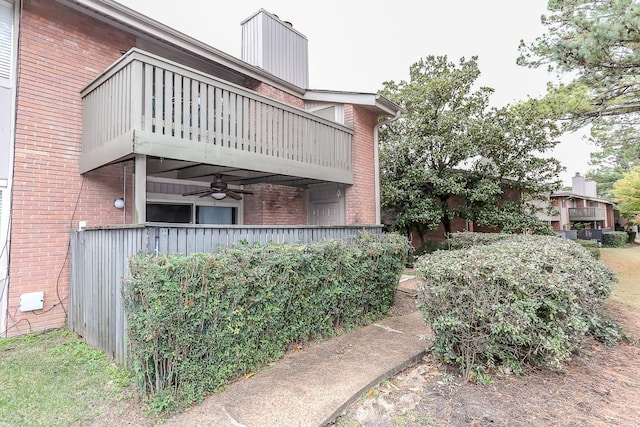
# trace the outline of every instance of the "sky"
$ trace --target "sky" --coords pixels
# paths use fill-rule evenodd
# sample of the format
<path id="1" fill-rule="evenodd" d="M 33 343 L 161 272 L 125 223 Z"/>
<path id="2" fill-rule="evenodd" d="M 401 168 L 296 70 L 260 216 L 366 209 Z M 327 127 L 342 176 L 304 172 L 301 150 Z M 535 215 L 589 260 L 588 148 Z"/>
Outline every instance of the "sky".
<path id="1" fill-rule="evenodd" d="M 392 2 L 377 0 L 327 0 L 317 3 L 295 0 L 241 0 L 220 2 L 208 0 L 116 0 L 122 4 L 236 57 L 240 57 L 241 35 L 240 23 L 262 8 L 293 24 L 295 28 L 307 37 L 309 50 L 310 88 L 374 93 L 381 89 L 384 81 L 399 81 L 408 79 L 410 65 L 429 55 L 446 55 L 452 61 L 477 56 L 481 74 L 478 84 L 496 89 L 490 101 L 496 107 L 544 94 L 546 82 L 555 79 L 543 69 L 533 70 L 516 65 L 520 39 L 530 42 L 545 32 L 539 18 L 546 12 L 546 0 L 460 0 L 456 1 L 430 0 L 396 0 Z M 567 169 L 560 177 L 569 186 L 571 178 L 577 171 L 583 174 L 588 171 L 589 152 L 596 150 L 583 139 L 587 131 L 564 135 L 553 154 Z"/>

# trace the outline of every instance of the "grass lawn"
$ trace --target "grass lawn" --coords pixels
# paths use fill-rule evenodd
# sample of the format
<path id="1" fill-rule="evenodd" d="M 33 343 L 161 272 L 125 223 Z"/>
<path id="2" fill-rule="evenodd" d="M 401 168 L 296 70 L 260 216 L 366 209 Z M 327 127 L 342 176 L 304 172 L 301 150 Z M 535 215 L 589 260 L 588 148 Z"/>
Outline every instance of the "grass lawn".
<path id="1" fill-rule="evenodd" d="M 137 401 L 130 386 L 131 380 L 128 372 L 113 365 L 104 353 L 91 349 L 72 333 L 63 330 L 42 334 L 25 336 L 0 340 L 0 426 L 23 426 L 85 425 L 125 401 Z"/>
<path id="2" fill-rule="evenodd" d="M 619 283 L 614 285 L 611 299 L 629 306 L 640 312 L 640 245 L 634 245 L 621 248 L 602 248 L 601 253 L 602 261 L 614 270 L 619 279 Z"/>

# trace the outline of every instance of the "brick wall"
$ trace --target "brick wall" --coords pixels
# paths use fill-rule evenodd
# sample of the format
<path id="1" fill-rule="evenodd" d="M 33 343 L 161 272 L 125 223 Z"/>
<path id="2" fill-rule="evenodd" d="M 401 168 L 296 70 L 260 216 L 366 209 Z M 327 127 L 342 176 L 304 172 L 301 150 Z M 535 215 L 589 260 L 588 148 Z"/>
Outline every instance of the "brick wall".
<path id="1" fill-rule="evenodd" d="M 441 242 L 446 240 L 444 227 L 441 223 L 437 228 L 427 231 L 421 239 L 417 230 L 413 230 L 411 234 L 411 243 L 414 248 L 418 249 L 425 242 Z M 459 217 L 451 218 L 451 233 L 466 231 L 485 233 L 493 233 L 500 232 L 500 228 L 487 227 L 474 224 L 471 220 L 468 225 L 466 219 Z M 503 188 L 504 192 L 499 203 L 501 204 L 507 201 L 516 201 L 520 200 L 521 194 L 519 190 L 511 188 Z M 448 207 L 453 208 L 459 206 L 465 203 L 465 198 L 454 196 L 448 200 Z"/>
<path id="2" fill-rule="evenodd" d="M 249 85 L 248 88 L 257 92 L 265 96 L 273 99 L 293 106 L 304 110 L 304 101 L 300 98 L 276 88 L 272 86 L 262 82 L 257 82 L 253 85 Z"/>
<path id="3" fill-rule="evenodd" d="M 246 187 L 255 193 L 251 195 L 244 196 L 244 224 L 249 225 L 303 225 L 307 224 L 307 194 L 306 190 L 291 187 L 268 184 L 256 184 Z"/>
<path id="4" fill-rule="evenodd" d="M 122 196 L 124 165 L 115 165 L 81 176 L 78 170 L 78 159 L 81 141 L 82 105 L 79 91 L 120 56 L 119 51 L 134 46 L 134 38 L 50 0 L 25 0 L 22 13 L 19 64 L 12 223 L 12 232 L 8 318 L 8 335 L 14 335 L 63 326 L 68 302 L 68 263 L 69 233 L 79 220 L 86 220 L 91 225 L 122 223 L 125 212 L 112 207 L 114 199 Z M 45 291 L 44 310 L 24 313 L 18 310 L 20 293 Z"/>
<path id="5" fill-rule="evenodd" d="M 375 183 L 374 144 L 373 145 L 374 128 L 377 124 L 377 116 L 370 112 L 360 107 L 352 105 L 345 105 L 345 124 L 354 130 L 352 149 L 352 163 L 354 179 L 353 185 L 347 187 L 345 191 L 345 215 L 346 225 L 376 225 Z"/>

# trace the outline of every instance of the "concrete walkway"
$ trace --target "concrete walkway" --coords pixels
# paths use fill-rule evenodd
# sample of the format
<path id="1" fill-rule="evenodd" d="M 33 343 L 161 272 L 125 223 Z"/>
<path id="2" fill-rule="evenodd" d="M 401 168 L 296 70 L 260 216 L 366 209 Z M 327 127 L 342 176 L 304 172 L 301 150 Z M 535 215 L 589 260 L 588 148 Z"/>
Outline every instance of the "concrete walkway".
<path id="1" fill-rule="evenodd" d="M 165 425 L 175 426 L 266 427 L 323 426 L 335 420 L 349 404 L 361 397 L 364 392 L 381 381 L 391 377 L 408 366 L 417 362 L 425 353 L 427 342 L 420 338 L 430 332 L 423 323 L 419 311 L 407 315 L 388 318 L 333 339 L 310 345 L 298 351 L 287 354 L 284 358 L 250 377 L 230 384 L 224 392 L 211 395 L 202 403 L 166 421 Z"/>

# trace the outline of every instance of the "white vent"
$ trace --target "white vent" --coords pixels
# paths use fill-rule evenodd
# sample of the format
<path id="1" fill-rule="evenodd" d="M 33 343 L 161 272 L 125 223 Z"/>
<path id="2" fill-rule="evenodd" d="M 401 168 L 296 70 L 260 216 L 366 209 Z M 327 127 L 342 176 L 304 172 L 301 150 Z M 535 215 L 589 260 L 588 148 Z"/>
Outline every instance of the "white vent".
<path id="1" fill-rule="evenodd" d="M 8 79 L 11 77 L 12 61 L 13 31 L 13 8 L 12 3 L 2 0 L 0 0 L 0 78 Z"/>
<path id="2" fill-rule="evenodd" d="M 303 34 L 294 29 L 292 24 L 262 9 L 242 22 L 242 40 L 241 59 L 246 62 L 259 67 L 282 79 L 302 88 L 307 89 L 309 85 L 308 53 L 308 40 Z"/>

